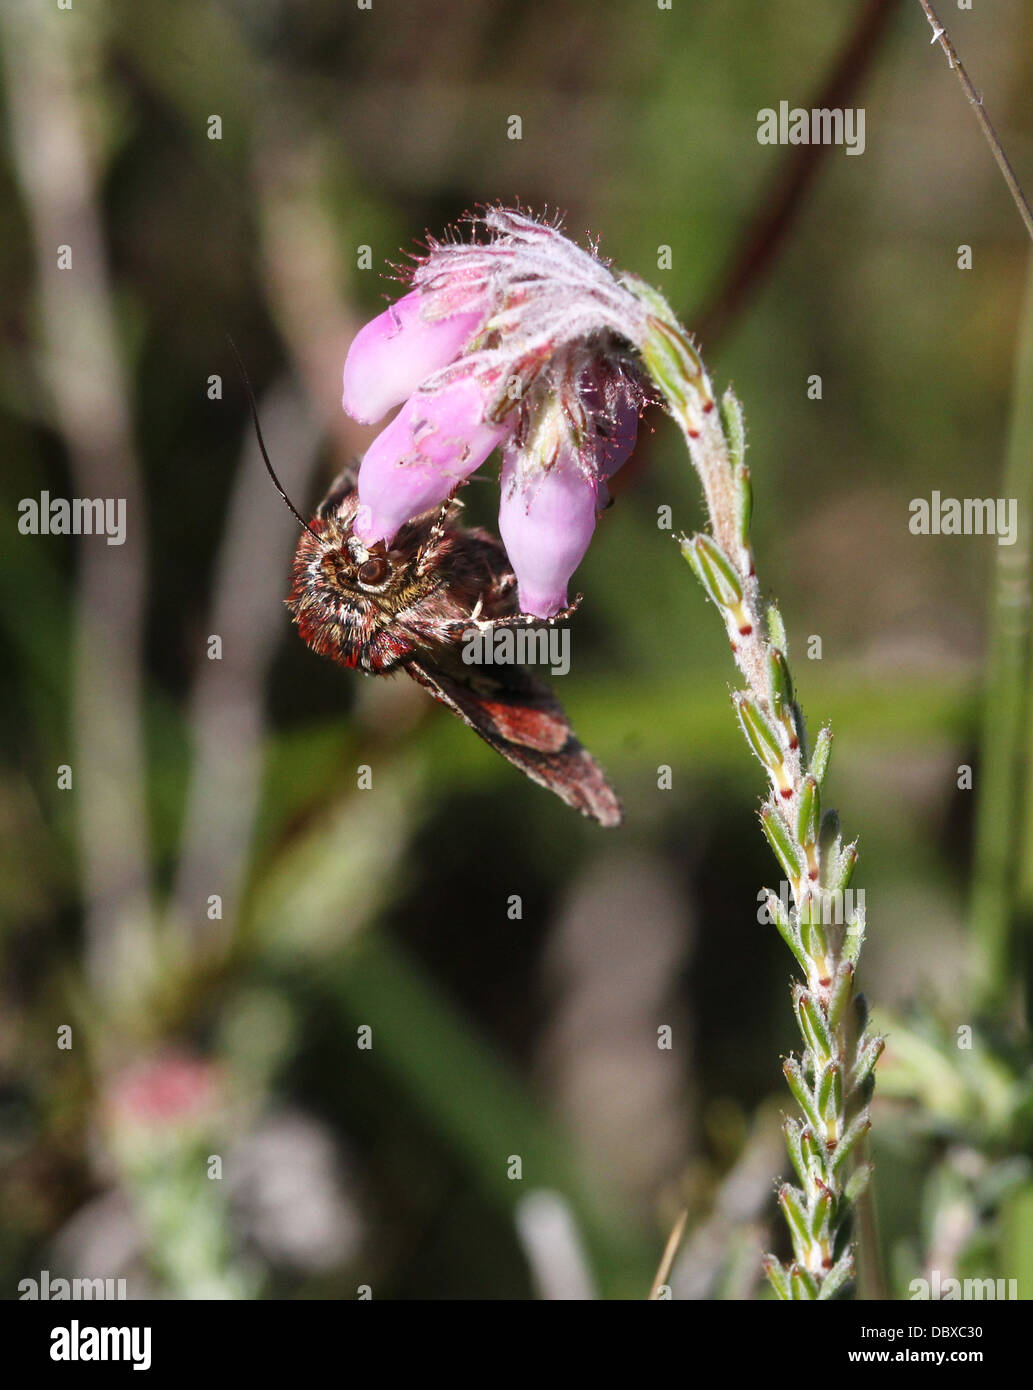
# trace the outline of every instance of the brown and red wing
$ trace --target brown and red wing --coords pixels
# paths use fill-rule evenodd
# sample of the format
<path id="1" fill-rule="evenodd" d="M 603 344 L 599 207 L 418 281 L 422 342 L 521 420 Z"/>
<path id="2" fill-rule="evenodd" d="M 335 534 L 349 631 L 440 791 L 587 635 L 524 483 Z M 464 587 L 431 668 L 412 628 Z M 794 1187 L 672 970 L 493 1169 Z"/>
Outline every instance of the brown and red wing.
<path id="1" fill-rule="evenodd" d="M 534 781 L 554 792 L 575 809 L 608 827 L 621 824 L 621 806 L 600 767 L 579 742 L 562 707 L 548 686 L 521 667 L 496 668 L 491 674 L 481 671 L 469 682 L 429 664 L 409 660 L 404 667 L 413 678 L 483 738 L 494 749 Z"/>

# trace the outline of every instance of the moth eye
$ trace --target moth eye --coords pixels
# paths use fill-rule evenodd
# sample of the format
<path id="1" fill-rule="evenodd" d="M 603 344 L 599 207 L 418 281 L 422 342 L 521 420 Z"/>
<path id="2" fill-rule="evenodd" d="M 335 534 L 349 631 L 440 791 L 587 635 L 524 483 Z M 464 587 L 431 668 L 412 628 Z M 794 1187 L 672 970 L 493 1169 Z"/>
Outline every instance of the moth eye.
<path id="1" fill-rule="evenodd" d="M 381 557 L 373 557 L 368 559 L 358 568 L 357 577 L 360 583 L 370 586 L 375 586 L 383 582 L 389 572 L 389 566 L 387 560 Z"/>

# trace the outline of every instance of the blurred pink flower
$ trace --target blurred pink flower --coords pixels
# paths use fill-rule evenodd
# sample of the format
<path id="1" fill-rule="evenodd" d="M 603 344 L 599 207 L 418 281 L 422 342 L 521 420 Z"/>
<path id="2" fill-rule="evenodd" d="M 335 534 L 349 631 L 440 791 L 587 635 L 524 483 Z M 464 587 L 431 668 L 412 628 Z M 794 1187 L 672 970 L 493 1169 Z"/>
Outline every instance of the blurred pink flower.
<path id="1" fill-rule="evenodd" d="M 358 420 L 371 423 L 404 400 L 401 410 L 374 441 L 359 467 L 356 533 L 365 543 L 391 542 L 402 524 L 438 505 L 500 445 L 504 445 L 500 531 L 517 578 L 522 611 L 545 619 L 566 607 L 568 581 L 587 550 L 598 511 L 608 504 L 607 481 L 634 448 L 639 414 L 649 395 L 633 344 L 641 341 L 647 327 L 646 309 L 594 252 L 580 249 L 553 226 L 514 211 L 492 207 L 473 222 L 488 232 L 488 240 L 431 242 L 408 276 L 413 289 L 359 332 L 349 351 L 343 373 L 343 407 Z"/>
<path id="2" fill-rule="evenodd" d="M 219 1072 L 213 1063 L 183 1054 L 167 1053 L 131 1065 L 115 1075 L 107 1090 L 106 1104 L 111 1120 L 122 1126 L 157 1128 L 197 1121 L 211 1112 L 220 1091 Z"/>

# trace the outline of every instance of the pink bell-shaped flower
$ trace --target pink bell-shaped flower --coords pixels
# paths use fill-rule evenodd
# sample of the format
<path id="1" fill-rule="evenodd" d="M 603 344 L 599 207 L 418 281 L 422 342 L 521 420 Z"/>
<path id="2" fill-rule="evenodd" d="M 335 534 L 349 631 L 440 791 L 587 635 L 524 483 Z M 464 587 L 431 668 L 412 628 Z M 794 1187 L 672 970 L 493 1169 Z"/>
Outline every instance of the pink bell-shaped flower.
<path id="1" fill-rule="evenodd" d="M 446 317 L 427 318 L 421 311 L 429 303 L 427 295 L 413 290 L 364 326 L 352 342 L 344 364 L 342 405 L 345 411 L 360 423 L 373 424 L 411 395 L 429 377 L 455 360 L 483 319 L 483 312 L 455 313 Z"/>
<path id="2" fill-rule="evenodd" d="M 355 534 L 368 545 L 383 539 L 389 544 L 405 522 L 439 505 L 463 480 L 476 470 L 510 431 L 513 425 L 499 425 L 485 419 L 486 395 L 477 380 L 461 377 L 436 390 L 414 392 L 392 422 L 378 435 L 364 457 L 359 474 L 359 508 L 354 527 Z"/>
<path id="3" fill-rule="evenodd" d="M 596 483 L 585 475 L 575 451 L 568 445 L 561 447 L 549 468 L 530 465 L 517 449 L 510 447 L 505 450 L 501 479 L 499 531 L 517 579 L 521 612 L 547 619 L 567 607 L 567 583 L 587 551 L 596 524 Z"/>
<path id="4" fill-rule="evenodd" d="M 359 331 L 344 367 L 343 406 L 354 418 L 369 424 L 403 401 L 402 409 L 373 442 L 360 465 L 355 533 L 364 543 L 392 542 L 400 526 L 437 506 L 485 461 L 496 445 L 505 444 L 499 527 L 518 582 L 522 612 L 547 619 L 567 606 L 567 583 L 590 543 L 597 511 L 608 503 L 607 481 L 634 448 L 639 413 L 649 394 L 636 345 L 649 327 L 646 307 L 593 251 L 583 251 L 552 225 L 504 208 L 491 208 L 475 221 L 488 230 L 489 240 L 431 242 L 410 275 L 411 291 Z"/>

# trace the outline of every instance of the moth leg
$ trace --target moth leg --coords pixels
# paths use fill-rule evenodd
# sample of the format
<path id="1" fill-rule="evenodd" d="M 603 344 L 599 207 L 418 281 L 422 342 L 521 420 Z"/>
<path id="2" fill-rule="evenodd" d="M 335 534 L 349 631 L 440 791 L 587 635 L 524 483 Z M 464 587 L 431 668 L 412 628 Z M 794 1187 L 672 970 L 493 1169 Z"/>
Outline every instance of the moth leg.
<path id="1" fill-rule="evenodd" d="M 579 608 L 583 600 L 583 594 L 577 594 L 571 603 L 565 608 L 548 618 L 542 618 L 534 614 L 521 613 L 508 617 L 491 620 L 494 626 L 524 626 L 541 625 L 552 626 L 571 617 Z"/>
<path id="2" fill-rule="evenodd" d="M 456 499 L 456 495 L 462 485 L 461 482 L 452 490 L 439 509 L 438 515 L 417 555 L 415 563 L 416 573 L 422 576 L 428 562 L 428 553 L 432 551 L 444 532 L 449 515 L 454 505 L 461 508 L 463 504 Z"/>
<path id="3" fill-rule="evenodd" d="M 578 594 L 566 608 L 549 618 L 542 618 L 536 615 L 524 613 L 509 616 L 481 619 L 478 615 L 481 605 L 480 599 L 469 615 L 459 619 L 454 619 L 443 625 L 452 628 L 457 627 L 462 630 L 474 626 L 483 631 L 507 627 L 551 626 L 572 616 L 580 606 L 584 595 Z"/>

